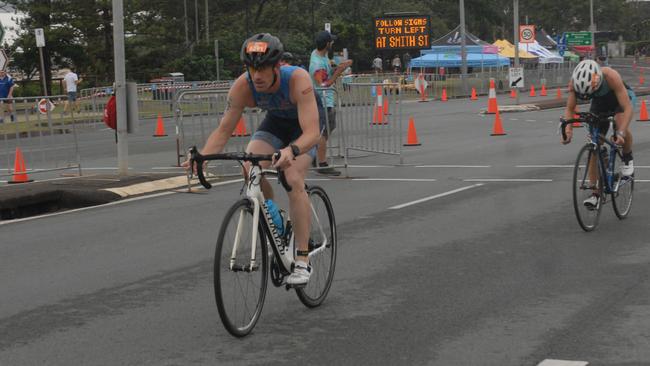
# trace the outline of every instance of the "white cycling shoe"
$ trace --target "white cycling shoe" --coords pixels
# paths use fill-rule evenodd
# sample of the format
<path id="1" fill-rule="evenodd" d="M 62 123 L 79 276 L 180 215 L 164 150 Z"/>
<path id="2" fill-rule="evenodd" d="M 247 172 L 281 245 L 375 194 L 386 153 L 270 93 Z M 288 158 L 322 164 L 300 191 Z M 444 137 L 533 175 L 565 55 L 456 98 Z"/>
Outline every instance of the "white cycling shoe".
<path id="1" fill-rule="evenodd" d="M 621 167 L 621 174 L 624 176 L 632 176 L 634 173 L 634 169 L 633 160 L 630 160 L 627 164 L 623 164 Z"/>
<path id="2" fill-rule="evenodd" d="M 592 194 L 592 195 L 583 201 L 583 205 L 589 210 L 593 210 L 597 208 L 599 200 L 600 199 L 598 195 L 594 194 Z"/>
<path id="3" fill-rule="evenodd" d="M 300 261 L 296 261 L 293 272 L 287 279 L 287 284 L 293 286 L 302 286 L 307 284 L 310 278 L 311 272 L 311 267 L 307 263 Z"/>

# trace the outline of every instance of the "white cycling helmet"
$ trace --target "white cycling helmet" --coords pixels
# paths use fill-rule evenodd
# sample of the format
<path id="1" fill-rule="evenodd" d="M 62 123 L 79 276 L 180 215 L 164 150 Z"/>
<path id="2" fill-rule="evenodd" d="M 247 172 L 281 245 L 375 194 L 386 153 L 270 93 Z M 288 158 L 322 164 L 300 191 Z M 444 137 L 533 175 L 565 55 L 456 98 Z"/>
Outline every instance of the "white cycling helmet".
<path id="1" fill-rule="evenodd" d="M 582 99 L 590 99 L 596 90 L 601 86 L 603 77 L 602 71 L 599 65 L 594 60 L 582 60 L 576 67 L 573 72 L 572 77 L 573 87 L 578 97 Z"/>

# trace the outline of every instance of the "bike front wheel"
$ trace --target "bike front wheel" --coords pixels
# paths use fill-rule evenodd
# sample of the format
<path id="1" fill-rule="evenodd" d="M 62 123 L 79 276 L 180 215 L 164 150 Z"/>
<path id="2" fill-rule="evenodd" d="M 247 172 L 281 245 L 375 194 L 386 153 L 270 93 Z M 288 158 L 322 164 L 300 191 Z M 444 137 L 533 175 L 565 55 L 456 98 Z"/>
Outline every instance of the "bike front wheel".
<path id="1" fill-rule="evenodd" d="M 626 218 L 630 211 L 632 203 L 634 186 L 634 178 L 629 176 L 623 176 L 620 171 L 624 163 L 622 159 L 622 151 L 619 150 L 616 154 L 615 167 L 614 187 L 614 191 L 611 196 L 614 211 L 617 217 L 622 220 Z"/>
<path id="2" fill-rule="evenodd" d="M 225 215 L 219 233 L 217 241 L 214 262 L 214 291 L 219 314 L 224 326 L 231 335 L 242 338 L 251 332 L 260 316 L 265 298 L 268 276 L 268 257 L 264 234 L 260 224 L 254 227 L 253 203 L 247 199 L 242 199 L 234 204 Z M 254 232 L 257 232 L 257 239 L 253 239 Z"/>
<path id="3" fill-rule="evenodd" d="M 590 144 L 586 144 L 579 152 L 574 166 L 573 177 L 573 201 L 574 209 L 578 223 L 583 230 L 588 232 L 593 230 L 597 227 L 599 218 L 603 203 L 601 169 L 598 159 L 597 148 Z M 589 204 L 588 200 L 592 197 L 593 194 L 598 194 L 599 196 L 594 205 Z"/>
<path id="4" fill-rule="evenodd" d="M 309 241 L 310 261 L 312 272 L 309 281 L 305 287 L 296 289 L 297 296 L 304 305 L 308 307 L 317 307 L 323 302 L 327 295 L 331 286 L 333 280 L 336 261 L 337 247 L 337 233 L 334 212 L 330 201 L 325 191 L 321 187 L 313 186 L 307 190 L 310 199 L 312 211 L 311 216 L 310 237 Z"/>

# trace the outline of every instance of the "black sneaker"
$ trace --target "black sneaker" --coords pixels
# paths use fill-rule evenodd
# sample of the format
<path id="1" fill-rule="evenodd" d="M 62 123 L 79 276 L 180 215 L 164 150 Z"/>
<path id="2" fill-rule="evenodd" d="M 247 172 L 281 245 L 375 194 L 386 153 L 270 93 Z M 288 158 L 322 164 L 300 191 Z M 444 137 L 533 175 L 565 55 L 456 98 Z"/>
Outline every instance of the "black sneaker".
<path id="1" fill-rule="evenodd" d="M 341 172 L 329 166 L 328 163 L 319 163 L 319 166 L 316 171 L 317 174 L 325 175 L 330 176 L 340 176 Z"/>

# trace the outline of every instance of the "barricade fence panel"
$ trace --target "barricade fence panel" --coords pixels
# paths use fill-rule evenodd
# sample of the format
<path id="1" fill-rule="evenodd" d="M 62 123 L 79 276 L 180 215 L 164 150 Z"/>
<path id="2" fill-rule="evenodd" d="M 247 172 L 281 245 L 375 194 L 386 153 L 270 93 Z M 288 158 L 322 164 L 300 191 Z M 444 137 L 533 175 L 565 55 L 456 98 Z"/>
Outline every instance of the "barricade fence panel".
<path id="1" fill-rule="evenodd" d="M 416 89 L 415 84 L 417 77 L 425 80 L 427 85 L 424 91 L 428 99 L 441 99 L 443 87 L 449 98 L 464 97 L 470 97 L 472 88 L 479 94 L 486 95 L 489 91 L 490 79 L 494 79 L 497 91 L 509 91 L 509 70 L 506 66 L 497 68 L 474 68 L 475 72 L 468 73 L 465 77 L 466 89 L 463 83 L 463 78 L 458 74 L 449 74 L 431 73 L 424 70 L 414 68 L 405 73 L 363 74 L 346 75 L 338 89 L 345 91 L 351 83 L 395 83 L 400 85 L 403 99 L 414 99 L 421 98 L 420 91 Z M 559 64 L 542 64 L 528 65 L 522 64 L 524 71 L 525 89 L 529 91 L 531 84 L 537 89 L 541 88 L 542 81 L 547 88 L 565 87 L 567 86 L 576 63 L 572 62 L 566 62 Z"/>
<path id="2" fill-rule="evenodd" d="M 342 124 L 342 143 L 345 150 L 346 166 L 351 155 L 351 150 L 394 155 L 398 155 L 401 163 L 402 145 L 402 124 L 400 99 L 402 94 L 399 84 L 389 82 L 383 83 L 348 83 L 342 98 L 342 107 L 340 111 Z"/>
<path id="3" fill-rule="evenodd" d="M 2 142 L 0 161 L 3 166 L 0 169 L 0 178 L 10 178 L 15 173 L 17 149 L 21 151 L 24 158 L 25 165 L 29 174 L 54 171 L 74 169 L 81 175 L 81 168 L 78 138 L 78 134 L 91 127 L 83 112 L 74 112 L 70 104 L 68 112 L 64 112 L 64 106 L 67 101 L 67 96 L 60 96 L 0 99 L 2 110 L 0 128 L 0 138 Z"/>
<path id="4" fill-rule="evenodd" d="M 179 92 L 176 98 L 175 111 L 175 119 L 179 149 L 178 154 L 179 162 L 184 160 L 188 148 L 192 146 L 202 147 L 211 133 L 218 127 L 227 103 L 228 90 L 218 89 L 201 91 L 191 90 Z M 225 147 L 223 152 L 240 152 L 245 150 L 252 137 L 267 113 L 257 108 L 247 108 Z M 336 90 L 329 88 L 317 88 L 317 94 L 321 97 L 325 91 L 334 93 L 337 112 L 337 119 L 336 128 L 329 132 L 327 155 L 332 166 L 337 166 L 333 162 L 333 157 L 344 155 L 343 137 L 344 123 L 340 120 L 340 97 Z M 227 161 L 211 161 L 210 172 L 219 175 L 233 175 L 240 174 L 241 170 L 237 162 Z M 325 128 L 330 128 L 327 112 L 325 116 L 326 121 Z"/>

